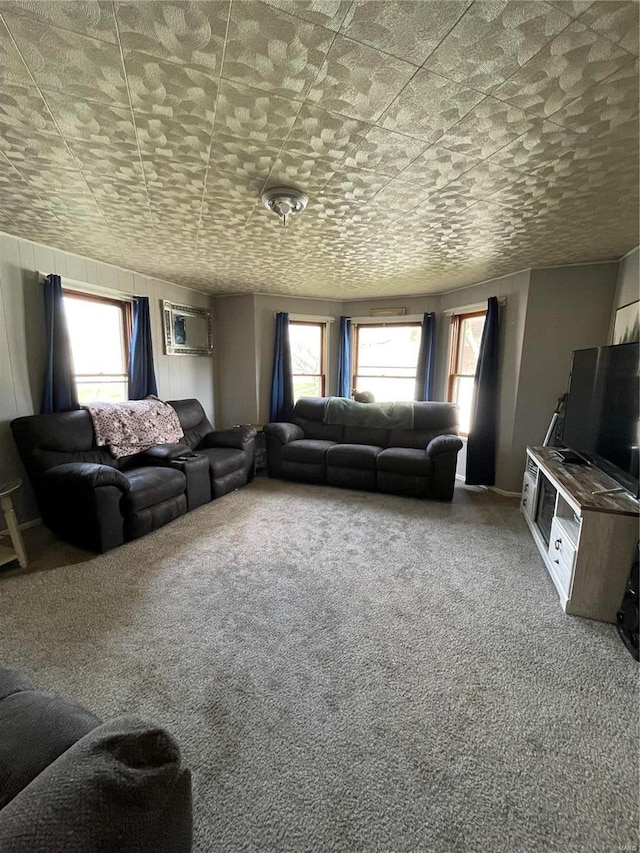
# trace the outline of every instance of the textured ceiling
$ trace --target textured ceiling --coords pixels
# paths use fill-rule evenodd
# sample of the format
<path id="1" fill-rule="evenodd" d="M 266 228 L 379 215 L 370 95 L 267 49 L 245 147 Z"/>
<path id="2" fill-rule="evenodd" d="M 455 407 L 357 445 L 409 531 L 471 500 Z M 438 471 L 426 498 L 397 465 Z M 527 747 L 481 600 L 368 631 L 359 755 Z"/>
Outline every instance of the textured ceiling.
<path id="1" fill-rule="evenodd" d="M 638 6 L 637 2 L 432 0 L 409 2 L 358 0 L 191 2 L 0 2 L 0 230 L 199 289 L 217 292 L 263 292 L 352 298 L 441 291 L 526 267 L 616 258 L 638 243 Z M 310 196 L 308 210 L 285 229 L 258 202 L 262 187 L 284 183 L 302 189 Z"/>

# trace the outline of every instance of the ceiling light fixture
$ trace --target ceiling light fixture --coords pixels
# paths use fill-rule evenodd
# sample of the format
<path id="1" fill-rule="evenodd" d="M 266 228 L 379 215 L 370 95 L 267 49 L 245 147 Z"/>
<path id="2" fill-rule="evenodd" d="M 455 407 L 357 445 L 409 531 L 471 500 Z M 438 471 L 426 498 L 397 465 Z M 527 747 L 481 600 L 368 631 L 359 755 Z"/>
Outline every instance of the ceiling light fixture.
<path id="1" fill-rule="evenodd" d="M 299 214 L 306 208 L 308 201 L 308 197 L 302 192 L 296 189 L 284 187 L 275 187 L 266 190 L 261 194 L 261 199 L 264 206 L 281 218 L 283 226 L 287 225 L 290 216 Z"/>

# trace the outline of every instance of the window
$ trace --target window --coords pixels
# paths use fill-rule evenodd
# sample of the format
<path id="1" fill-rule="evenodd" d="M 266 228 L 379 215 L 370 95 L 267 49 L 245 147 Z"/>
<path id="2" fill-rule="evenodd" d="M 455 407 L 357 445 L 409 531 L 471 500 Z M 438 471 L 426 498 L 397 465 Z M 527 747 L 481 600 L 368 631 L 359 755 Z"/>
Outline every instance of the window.
<path id="1" fill-rule="evenodd" d="M 127 375 L 128 347 L 130 335 L 130 307 L 128 303 L 96 296 L 65 291 L 64 302 L 70 338 L 78 397 L 80 405 L 97 400 L 111 402 L 128 400 L 128 380 Z"/>
<path id="2" fill-rule="evenodd" d="M 324 396 L 326 381 L 326 323 L 291 321 L 289 326 L 294 390 L 294 402 L 304 396 Z"/>
<path id="3" fill-rule="evenodd" d="M 454 315 L 452 319 L 452 329 L 448 391 L 447 399 L 451 402 L 457 403 L 460 409 L 460 434 L 468 435 L 471 424 L 471 411 L 475 374 L 486 314 L 485 310 L 471 313 Z"/>
<path id="4" fill-rule="evenodd" d="M 359 392 L 370 391 L 377 402 L 408 400 L 414 400 L 415 382 L 421 335 L 421 323 L 416 323 L 394 324 L 362 324 L 355 327 L 355 343 L 354 388 Z"/>

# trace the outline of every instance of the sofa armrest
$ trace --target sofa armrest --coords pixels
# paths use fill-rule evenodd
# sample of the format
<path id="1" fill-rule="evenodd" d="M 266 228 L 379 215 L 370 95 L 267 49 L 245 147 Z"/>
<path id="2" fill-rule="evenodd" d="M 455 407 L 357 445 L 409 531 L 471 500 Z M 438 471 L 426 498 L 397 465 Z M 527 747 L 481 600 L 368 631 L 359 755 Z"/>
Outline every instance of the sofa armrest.
<path id="1" fill-rule="evenodd" d="M 143 465 L 153 465 L 164 464 L 178 459 L 182 461 L 188 458 L 194 457 L 196 454 L 186 444 L 160 444 L 152 447 L 138 454 L 136 461 Z"/>
<path id="2" fill-rule="evenodd" d="M 121 471 L 111 466 L 93 463 L 66 463 L 54 467 L 45 472 L 38 485 L 37 493 L 38 503 L 44 525 L 66 540 L 87 549 L 101 553 L 124 543 L 124 518 L 121 506 L 123 496 L 130 491 L 130 483 Z"/>
<path id="3" fill-rule="evenodd" d="M 126 477 L 116 468 L 106 465 L 91 463 L 66 463 L 54 467 L 45 472 L 42 479 L 43 484 L 49 487 L 64 486 L 73 486 L 93 488 L 108 486 L 114 486 L 124 493 L 129 491 L 130 485 Z"/>
<path id="4" fill-rule="evenodd" d="M 140 853 L 188 853 L 192 848 L 192 814 L 190 773 L 182 764 L 177 744 L 166 731 L 133 718 L 120 718 L 99 726 L 85 735 L 48 766 L 0 811 L 0 849 L 20 853 L 32 853 L 44 850 L 84 853 L 88 851 L 136 851 Z"/>
<path id="5" fill-rule="evenodd" d="M 251 427 L 236 427 L 231 429 L 215 431 L 206 435 L 198 445 L 198 449 L 207 448 L 220 447 L 244 450 L 251 441 L 255 439 L 257 432 L 255 428 Z"/>
<path id="6" fill-rule="evenodd" d="M 292 441 L 304 439 L 304 432 L 302 428 L 295 424 L 287 422 L 274 422 L 264 426 L 263 431 L 267 436 L 274 437 L 279 440 L 282 444 L 286 444 Z"/>
<path id="7" fill-rule="evenodd" d="M 438 435 L 431 440 L 426 447 L 426 451 L 429 457 L 433 459 L 443 453 L 453 452 L 457 453 L 462 448 L 463 444 L 460 438 L 455 435 Z"/>

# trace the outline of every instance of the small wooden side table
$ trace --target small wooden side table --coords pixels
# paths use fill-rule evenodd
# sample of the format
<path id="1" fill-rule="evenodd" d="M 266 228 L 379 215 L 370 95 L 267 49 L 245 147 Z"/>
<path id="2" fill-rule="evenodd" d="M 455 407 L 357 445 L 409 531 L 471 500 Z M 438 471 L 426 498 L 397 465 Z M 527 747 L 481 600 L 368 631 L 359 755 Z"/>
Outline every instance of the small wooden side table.
<path id="1" fill-rule="evenodd" d="M 17 559 L 22 568 L 26 568 L 28 560 L 21 533 L 16 518 L 11 495 L 20 488 L 22 483 L 19 479 L 8 483 L 0 483 L 0 508 L 4 516 L 11 540 L 13 549 L 0 544 L 0 566 Z"/>

